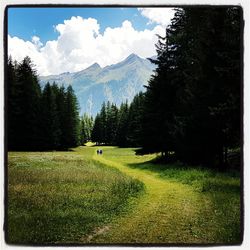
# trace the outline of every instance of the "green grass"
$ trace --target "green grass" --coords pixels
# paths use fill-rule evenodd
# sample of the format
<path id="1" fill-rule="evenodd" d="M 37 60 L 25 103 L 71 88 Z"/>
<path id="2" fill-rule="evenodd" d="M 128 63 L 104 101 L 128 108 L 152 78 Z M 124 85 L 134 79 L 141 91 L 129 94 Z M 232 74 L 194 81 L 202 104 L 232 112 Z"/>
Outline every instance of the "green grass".
<path id="1" fill-rule="evenodd" d="M 104 152 L 104 162 L 106 159 L 106 164 L 112 164 L 126 173 L 141 180 L 146 186 L 147 193 L 144 197 L 144 207 L 137 207 L 142 217 L 150 217 L 152 222 L 158 226 L 155 229 L 150 222 L 144 223 L 144 226 L 140 228 L 141 233 L 135 232 L 134 236 L 130 237 L 130 241 L 134 242 L 138 242 L 137 234 L 141 235 L 139 242 L 146 243 L 170 243 L 227 244 L 238 244 L 241 242 L 240 211 L 240 182 L 239 173 L 234 172 L 230 173 L 219 173 L 208 169 L 166 164 L 154 164 L 155 155 L 138 156 L 134 154 L 133 149 L 113 148 L 106 148 Z M 124 231 L 119 234 L 115 232 L 111 232 L 111 236 L 115 242 L 120 237 L 127 243 Z M 123 223 L 133 224 L 133 220 L 126 222 L 129 218 L 125 218 Z M 109 237 L 105 237 L 99 241 L 102 242 L 107 241 Z M 149 179 L 148 174 L 155 179 Z M 151 209 L 156 209 L 156 215 Z M 157 202 L 157 210 L 154 206 Z M 152 204 L 153 208 L 149 209 Z M 167 220 L 163 220 L 166 216 Z M 148 228 L 152 229 L 148 232 Z"/>
<path id="2" fill-rule="evenodd" d="M 102 243 L 110 244 L 240 244 L 241 240 L 240 195 L 240 179 L 238 173 L 220 173 L 206 169 L 183 166 L 179 164 L 154 164 L 155 154 L 140 156 L 135 154 L 133 149 L 129 148 L 103 147 L 103 155 L 95 155 L 96 147 L 80 147 L 71 152 L 21 153 L 9 152 L 9 171 L 8 242 L 19 244 L 42 244 L 46 243 L 53 244 L 63 243 L 88 244 Z"/>
<path id="3" fill-rule="evenodd" d="M 122 174 L 117 170 L 104 167 L 103 164 L 91 160 L 93 150 L 89 148 L 80 148 L 76 151 L 70 152 L 50 152 L 42 153 L 36 152 L 32 153 L 24 152 L 10 152 L 8 168 L 9 173 L 8 196 L 8 243 L 23 244 L 49 244 L 77 242 L 86 235 L 93 231 L 97 227 L 106 223 L 115 215 L 117 215 L 126 208 L 129 197 L 137 195 L 143 188 L 142 183 Z"/>

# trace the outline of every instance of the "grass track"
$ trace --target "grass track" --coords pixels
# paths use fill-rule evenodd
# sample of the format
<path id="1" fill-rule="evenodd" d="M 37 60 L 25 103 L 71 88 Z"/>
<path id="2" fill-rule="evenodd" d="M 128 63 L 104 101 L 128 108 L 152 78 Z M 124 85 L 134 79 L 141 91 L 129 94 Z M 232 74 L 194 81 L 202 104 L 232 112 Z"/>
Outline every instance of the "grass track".
<path id="1" fill-rule="evenodd" d="M 103 156 L 93 155 L 93 159 L 115 168 L 126 174 L 143 182 L 146 188 L 145 193 L 135 200 L 133 210 L 122 217 L 116 219 L 102 230 L 91 236 L 89 243 L 112 243 L 117 244 L 121 243 L 126 244 L 159 244 L 163 243 L 172 244 L 235 244 L 239 243 L 239 203 L 236 207 L 236 211 L 220 211 L 218 209 L 210 193 L 204 193 L 198 192 L 191 186 L 167 179 L 160 178 L 158 173 L 146 170 L 135 168 L 131 168 L 131 164 L 145 162 L 145 157 L 135 156 L 132 152 L 121 149 L 109 147 L 105 147 Z M 233 216 L 232 221 L 227 222 L 227 214 Z M 149 155 L 147 161 L 155 157 Z M 223 216 L 220 215 L 225 212 Z"/>
<path id="2" fill-rule="evenodd" d="M 17 244 L 45 244 L 66 244 L 70 243 L 79 244 L 188 244 L 240 244 L 240 182 L 237 176 L 233 177 L 227 174 L 212 174 L 208 171 L 190 168 L 186 169 L 165 165 L 153 164 L 149 161 L 154 159 L 156 155 L 135 156 L 133 149 L 124 149 L 113 147 L 102 147 L 104 155 L 96 155 L 96 147 L 79 147 L 70 152 L 9 152 L 9 205 L 8 209 L 9 227 L 9 242 Z M 141 181 L 144 185 L 145 190 L 141 192 Z"/>

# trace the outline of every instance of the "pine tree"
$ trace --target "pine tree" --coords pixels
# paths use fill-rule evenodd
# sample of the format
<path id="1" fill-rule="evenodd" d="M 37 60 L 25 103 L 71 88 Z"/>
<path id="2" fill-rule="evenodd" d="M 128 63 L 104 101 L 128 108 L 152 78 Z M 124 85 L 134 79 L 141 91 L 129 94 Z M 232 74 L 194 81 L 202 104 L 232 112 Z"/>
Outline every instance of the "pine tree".
<path id="1" fill-rule="evenodd" d="M 107 144 L 108 140 L 107 135 L 107 111 L 105 101 L 102 105 L 100 113 L 100 142 L 106 144 Z"/>
<path id="2" fill-rule="evenodd" d="M 17 124 L 19 123 L 21 109 L 20 111 L 20 93 L 22 93 L 22 89 L 18 85 L 16 72 L 17 70 L 17 63 L 13 63 L 11 56 L 8 60 L 7 71 L 7 107 L 8 108 L 7 115 L 7 122 L 8 128 L 7 126 L 8 136 L 8 149 L 15 149 L 19 147 L 16 145 L 22 145 L 22 143 L 19 139 L 20 137 L 18 128 Z"/>
<path id="3" fill-rule="evenodd" d="M 79 119 L 78 106 L 77 99 L 71 86 L 71 84 L 67 89 L 66 93 L 65 106 L 66 107 L 65 114 L 66 120 L 64 125 L 64 130 L 65 134 L 63 135 L 65 140 L 65 145 L 67 148 L 72 147 L 78 146 L 80 143 L 80 130 Z"/>
<path id="4" fill-rule="evenodd" d="M 40 146 L 41 135 L 40 130 L 40 112 L 41 104 L 40 106 L 41 94 L 41 89 L 38 80 L 36 72 L 32 63 L 29 57 L 25 57 L 23 61 L 17 66 L 16 73 L 16 88 L 17 92 L 16 100 L 18 104 L 18 114 L 16 114 L 16 122 L 18 122 L 16 125 L 16 141 L 15 145 L 17 149 L 37 150 Z"/>
<path id="5" fill-rule="evenodd" d="M 115 104 L 110 104 L 108 101 L 107 106 L 107 126 L 106 124 L 107 136 L 108 144 L 115 145 L 116 136 L 117 132 L 118 120 L 118 109 Z"/>
<path id="6" fill-rule="evenodd" d="M 157 66 L 156 70 L 149 83 L 145 96 L 145 110 L 143 114 L 143 138 L 142 142 L 144 151 L 155 152 L 162 152 L 175 151 L 177 156 L 182 160 L 188 162 L 213 165 L 219 160 L 221 166 L 226 157 L 227 147 L 239 144 L 240 130 L 240 30 L 241 12 L 239 8 L 231 7 L 229 8 L 190 8 L 178 9 L 171 25 L 167 28 L 165 37 L 160 37 L 157 46 L 157 60 L 152 60 Z"/>
<path id="7" fill-rule="evenodd" d="M 60 148 L 60 136 L 62 135 L 60 125 L 59 123 L 58 110 L 56 99 L 56 97 L 58 94 L 58 88 L 55 84 L 52 86 L 48 83 L 47 83 L 44 88 L 42 94 L 42 110 L 43 140 L 43 145 L 45 149 L 56 149 Z"/>
<path id="8" fill-rule="evenodd" d="M 129 116 L 128 121 L 129 119 L 128 126 L 128 145 L 132 147 L 137 147 L 141 146 L 142 136 L 143 122 L 144 102 L 144 94 L 141 92 L 135 96 L 132 101 L 129 107 Z"/>
<path id="9" fill-rule="evenodd" d="M 172 130 L 173 116 L 177 86 L 175 83 L 174 78 L 175 62 L 172 55 L 174 49 L 169 44 L 169 31 L 167 28 L 166 37 L 159 37 L 158 45 L 156 43 L 156 50 L 158 55 L 157 60 L 150 60 L 157 65 L 155 73 L 151 78 L 145 94 L 145 99 L 144 103 L 145 109 L 142 120 L 144 124 L 142 134 L 142 138 L 143 150 L 146 152 L 162 152 L 165 156 L 170 151 L 174 150 Z"/>
<path id="10" fill-rule="evenodd" d="M 101 119 L 100 114 L 97 114 L 94 122 L 93 129 L 91 135 L 91 140 L 94 142 L 96 142 L 96 144 L 100 144 L 102 142 L 101 131 L 102 128 L 100 127 L 102 126 L 101 123 Z"/>
<path id="11" fill-rule="evenodd" d="M 116 145 L 123 147 L 126 147 L 128 144 L 128 127 L 129 109 L 128 104 L 127 102 L 121 104 L 118 115 L 118 121 L 116 137 Z"/>

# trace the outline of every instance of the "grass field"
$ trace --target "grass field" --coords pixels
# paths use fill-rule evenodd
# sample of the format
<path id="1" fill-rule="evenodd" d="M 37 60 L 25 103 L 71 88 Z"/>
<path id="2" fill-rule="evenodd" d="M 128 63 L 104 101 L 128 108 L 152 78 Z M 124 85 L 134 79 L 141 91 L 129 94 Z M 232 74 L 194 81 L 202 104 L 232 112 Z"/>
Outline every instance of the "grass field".
<path id="1" fill-rule="evenodd" d="M 97 227 L 106 223 L 114 216 L 123 211 L 126 206 L 129 197 L 138 194 L 143 189 L 143 185 L 138 181 L 126 176 L 115 169 L 107 168 L 100 163 L 94 162 L 91 158 L 94 151 L 90 148 L 79 148 L 76 151 L 68 152 L 29 153 L 15 152 L 9 153 L 9 190 L 8 194 L 9 200 L 8 205 L 8 242 L 17 244 L 70 243 L 78 241 Z"/>
<path id="2" fill-rule="evenodd" d="M 123 149 L 112 147 L 103 147 L 103 156 L 95 155 L 96 147 L 80 147 L 71 152 L 21 153 L 13 152 L 9 153 L 9 178 L 8 235 L 8 242 L 19 244 L 59 244 L 63 243 L 88 244 L 104 243 L 111 244 L 240 244 L 241 240 L 240 223 L 240 179 L 238 173 L 223 174 L 199 168 L 185 167 L 178 165 L 162 165 L 153 163 L 154 155 L 137 156 L 132 149 Z"/>

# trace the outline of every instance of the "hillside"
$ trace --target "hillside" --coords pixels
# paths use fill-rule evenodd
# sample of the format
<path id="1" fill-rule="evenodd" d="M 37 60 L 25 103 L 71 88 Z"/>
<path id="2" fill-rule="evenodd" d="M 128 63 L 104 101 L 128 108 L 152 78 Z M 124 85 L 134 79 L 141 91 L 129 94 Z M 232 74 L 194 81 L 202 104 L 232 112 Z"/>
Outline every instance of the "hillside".
<path id="1" fill-rule="evenodd" d="M 82 113 L 86 112 L 92 115 L 94 115 L 100 110 L 101 104 L 105 101 L 113 102 L 119 105 L 127 100 L 129 103 L 139 91 L 143 91 L 146 89 L 142 86 L 146 85 L 155 67 L 149 60 L 141 58 L 134 54 L 132 54 L 124 60 L 118 63 L 102 68 L 96 63 L 81 71 L 73 73 L 66 72 L 59 75 L 41 76 L 40 79 L 40 83 L 42 87 L 48 82 L 52 83 L 54 82 L 59 85 L 63 85 L 66 87 L 71 84 L 75 92 L 79 102 L 80 108 L 80 112 Z"/>

